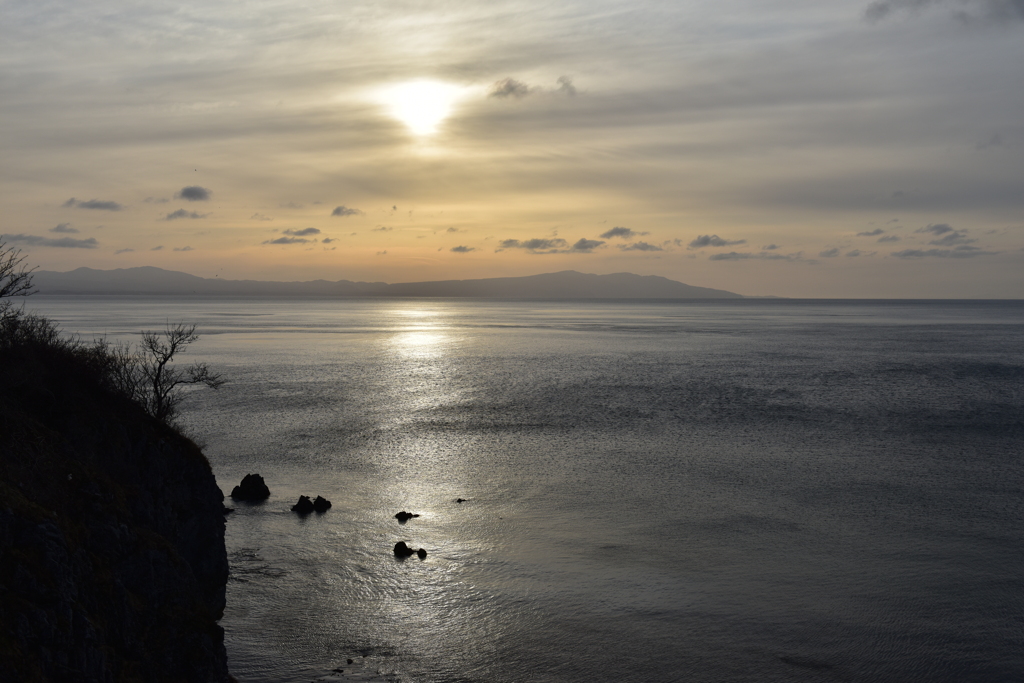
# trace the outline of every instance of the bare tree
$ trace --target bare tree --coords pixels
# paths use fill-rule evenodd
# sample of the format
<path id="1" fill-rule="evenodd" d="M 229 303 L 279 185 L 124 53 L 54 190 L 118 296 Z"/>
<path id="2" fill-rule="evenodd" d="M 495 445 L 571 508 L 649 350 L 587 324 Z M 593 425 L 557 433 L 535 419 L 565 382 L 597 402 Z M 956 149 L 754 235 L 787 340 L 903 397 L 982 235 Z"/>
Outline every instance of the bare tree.
<path id="1" fill-rule="evenodd" d="M 31 274 L 36 268 L 28 268 L 23 265 L 25 258 L 18 249 L 9 246 L 0 238 L 0 300 L 18 296 L 26 296 L 33 293 Z M 12 305 L 10 301 L 1 301 L 0 306 L 0 316 L 5 315 Z"/>
<path id="2" fill-rule="evenodd" d="M 151 415 L 163 421 L 170 422 L 177 413 L 177 408 L 183 397 L 181 390 L 183 386 L 200 384 L 216 389 L 225 383 L 220 374 L 211 372 L 205 363 L 195 363 L 183 369 L 172 365 L 173 358 L 200 337 L 195 333 L 196 326 L 180 322 L 173 325 L 168 324 L 163 333 L 148 331 L 142 333 L 141 352 L 136 359 L 136 372 L 126 374 L 121 381 L 126 392 L 136 397 Z M 120 349 L 120 354 L 126 354 L 126 350 Z"/>

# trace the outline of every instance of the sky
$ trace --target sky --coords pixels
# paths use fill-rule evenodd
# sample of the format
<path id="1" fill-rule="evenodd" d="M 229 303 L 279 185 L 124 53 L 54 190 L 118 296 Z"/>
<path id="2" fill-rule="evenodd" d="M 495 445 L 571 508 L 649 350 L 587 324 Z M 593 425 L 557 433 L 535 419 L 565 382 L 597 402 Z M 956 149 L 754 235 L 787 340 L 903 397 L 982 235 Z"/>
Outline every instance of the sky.
<path id="1" fill-rule="evenodd" d="M 674 0 L 324 1 L 0 0 L 0 235 L 39 269 L 157 267 L 226 279 L 409 281 L 517 276 L 572 269 L 590 273 L 634 272 L 750 295 L 907 298 L 1023 298 L 1024 287 L 1024 0 Z"/>

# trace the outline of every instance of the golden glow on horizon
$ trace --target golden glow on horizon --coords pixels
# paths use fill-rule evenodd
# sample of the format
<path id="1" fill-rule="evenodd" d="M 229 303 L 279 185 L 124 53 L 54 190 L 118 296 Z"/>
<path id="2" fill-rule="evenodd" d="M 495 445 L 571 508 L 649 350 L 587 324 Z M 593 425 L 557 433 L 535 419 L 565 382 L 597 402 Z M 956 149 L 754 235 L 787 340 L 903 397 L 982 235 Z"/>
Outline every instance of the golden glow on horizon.
<path id="1" fill-rule="evenodd" d="M 379 92 L 379 100 L 387 107 L 389 114 L 407 126 L 412 133 L 418 136 L 427 136 L 435 133 L 442 122 L 450 115 L 455 104 L 463 95 L 464 89 L 454 85 L 432 80 L 415 80 L 386 88 Z"/>

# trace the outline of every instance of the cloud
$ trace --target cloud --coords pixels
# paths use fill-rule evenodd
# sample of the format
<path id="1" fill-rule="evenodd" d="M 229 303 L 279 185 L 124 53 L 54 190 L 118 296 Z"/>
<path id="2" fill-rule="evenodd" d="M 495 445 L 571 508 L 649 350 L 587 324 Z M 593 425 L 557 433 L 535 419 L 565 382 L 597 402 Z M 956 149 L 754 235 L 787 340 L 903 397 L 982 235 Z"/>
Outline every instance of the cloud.
<path id="1" fill-rule="evenodd" d="M 563 249 L 569 245 L 564 239 L 558 238 L 535 238 L 524 241 L 513 239 L 504 240 L 498 244 L 500 249 L 511 249 L 515 248 L 524 249 L 536 253 L 559 253 L 558 250 Z"/>
<path id="2" fill-rule="evenodd" d="M 745 244 L 747 240 L 727 240 L 722 238 L 717 235 L 701 235 L 689 243 L 689 248 L 700 248 L 708 246 L 718 247 L 734 245 Z"/>
<path id="3" fill-rule="evenodd" d="M 593 240 L 582 238 L 572 246 L 571 251 L 575 252 L 590 253 L 592 250 L 605 244 L 605 242 L 600 240 Z"/>
<path id="4" fill-rule="evenodd" d="M 333 209 L 331 216 L 343 217 L 357 215 L 362 215 L 363 211 L 354 208 L 350 208 L 343 205 L 339 205 Z"/>
<path id="5" fill-rule="evenodd" d="M 840 251 L 838 248 L 829 248 L 818 253 L 820 257 L 830 258 L 838 256 Z"/>
<path id="6" fill-rule="evenodd" d="M 902 240 L 899 236 L 893 235 L 887 235 L 880 238 L 876 241 L 880 243 L 889 242 L 894 242 Z"/>
<path id="7" fill-rule="evenodd" d="M 928 233 L 939 237 L 930 241 L 929 244 L 933 245 L 946 247 L 950 246 L 971 244 L 977 241 L 976 239 L 970 239 L 966 237 L 965 232 L 956 230 L 947 224 L 931 224 L 914 232 L 919 233 Z"/>
<path id="8" fill-rule="evenodd" d="M 321 230 L 313 227 L 310 227 L 302 229 L 287 229 L 283 231 L 284 234 L 302 237 L 303 236 L 317 235 L 321 233 Z"/>
<path id="9" fill-rule="evenodd" d="M 926 250 L 914 249 L 909 249 L 891 253 L 891 255 L 898 258 L 905 259 L 912 259 L 929 257 L 944 258 L 969 258 L 979 256 L 984 256 L 995 255 L 999 252 L 985 251 L 975 247 L 965 246 L 959 246 L 953 249 L 930 249 Z"/>
<path id="10" fill-rule="evenodd" d="M 120 249 L 115 251 L 114 253 L 115 255 L 136 251 L 132 248 L 123 248 L 125 249 Z"/>
<path id="11" fill-rule="evenodd" d="M 775 250 L 781 247 L 779 247 L 779 245 L 774 244 L 764 245 L 761 249 L 765 251 Z"/>
<path id="12" fill-rule="evenodd" d="M 619 245 L 619 249 L 623 251 L 663 251 L 662 247 L 655 246 L 642 241 L 628 245 Z"/>
<path id="13" fill-rule="evenodd" d="M 713 254 L 708 259 L 712 261 L 729 261 L 753 259 L 796 261 L 803 260 L 800 252 L 788 255 L 769 253 L 751 253 L 730 252 Z"/>
<path id="14" fill-rule="evenodd" d="M 450 227 L 446 229 L 447 234 L 448 233 L 453 233 L 464 232 L 457 228 L 453 227 Z"/>
<path id="15" fill-rule="evenodd" d="M 576 96 L 577 91 L 572 81 L 572 78 L 568 76 L 560 76 L 557 80 L 558 86 L 557 91 L 565 94 L 569 96 Z"/>
<path id="16" fill-rule="evenodd" d="M 173 251 L 178 252 L 186 252 L 191 251 L 194 249 L 190 246 L 184 246 L 186 247 L 177 248 L 173 248 Z"/>
<path id="17" fill-rule="evenodd" d="M 125 207 L 115 201 L 99 200 L 94 199 L 86 201 L 81 201 L 72 197 L 61 206 L 66 207 L 72 207 L 86 209 L 113 211 L 119 211 Z"/>
<path id="18" fill-rule="evenodd" d="M 71 234 L 75 233 L 79 233 L 79 230 L 71 227 L 69 223 L 61 223 L 54 227 L 49 230 L 50 232 L 61 233 L 67 233 Z"/>
<path id="19" fill-rule="evenodd" d="M 451 252 L 460 253 L 467 253 L 475 250 L 475 248 L 460 245 L 450 249 Z"/>
<path id="20" fill-rule="evenodd" d="M 607 239 L 619 237 L 625 239 L 631 238 L 637 236 L 650 234 L 647 232 L 637 232 L 625 227 L 617 226 L 601 234 L 600 237 Z"/>
<path id="21" fill-rule="evenodd" d="M 281 237 L 275 239 L 262 242 L 262 244 L 303 244 L 308 243 L 311 241 L 301 237 Z"/>
<path id="22" fill-rule="evenodd" d="M 845 254 L 846 257 L 872 256 L 876 253 L 874 252 L 864 252 L 858 249 L 853 249 Z"/>
<path id="23" fill-rule="evenodd" d="M 77 239 L 68 237 L 58 238 L 48 238 L 40 236 L 20 234 L 14 235 L 4 235 L 4 240 L 10 243 L 22 243 L 31 246 L 59 247 L 64 248 L 86 248 L 90 249 L 99 247 L 96 238 Z"/>
<path id="24" fill-rule="evenodd" d="M 332 238 L 326 237 L 321 240 L 321 243 L 325 244 L 329 244 L 333 242 L 338 240 L 338 238 Z"/>
<path id="25" fill-rule="evenodd" d="M 254 213 L 250 218 L 250 220 L 267 221 L 272 221 L 273 218 L 265 216 L 259 213 Z"/>
<path id="26" fill-rule="evenodd" d="M 1004 23 L 1012 21 L 1024 21 L 1024 2 L 1020 0 L 961 0 L 957 3 L 968 8 L 955 11 L 952 16 L 962 21 L 967 22 L 980 20 L 995 23 Z M 903 11 L 914 13 L 934 5 L 949 4 L 943 0 L 878 0 L 869 4 L 864 13 L 864 18 L 869 22 L 874 23 L 887 18 L 894 13 Z"/>
<path id="27" fill-rule="evenodd" d="M 149 249 L 152 251 L 159 251 L 163 249 L 164 248 L 163 245 L 159 245 Z"/>
<path id="28" fill-rule="evenodd" d="M 208 189 L 198 186 L 188 186 L 182 188 L 175 196 L 178 198 L 190 201 L 207 201 L 209 198 L 211 193 Z"/>
<path id="29" fill-rule="evenodd" d="M 210 214 L 200 214 L 196 212 L 190 212 L 184 209 L 180 209 L 173 212 L 169 213 L 161 220 L 170 221 L 184 218 L 191 219 L 201 219 Z"/>
<path id="30" fill-rule="evenodd" d="M 861 236 L 875 236 L 879 235 L 884 234 L 884 230 L 880 228 L 876 228 L 875 230 L 857 233 L 856 236 L 860 237 Z"/>
<path id="31" fill-rule="evenodd" d="M 382 232 L 391 231 L 393 230 L 393 228 L 388 226 L 379 226 L 372 229 L 374 231 Z"/>
<path id="32" fill-rule="evenodd" d="M 508 77 L 494 83 L 487 97 L 503 98 L 502 99 L 510 97 L 521 98 L 530 94 L 530 88 L 524 83 L 510 77 Z"/>

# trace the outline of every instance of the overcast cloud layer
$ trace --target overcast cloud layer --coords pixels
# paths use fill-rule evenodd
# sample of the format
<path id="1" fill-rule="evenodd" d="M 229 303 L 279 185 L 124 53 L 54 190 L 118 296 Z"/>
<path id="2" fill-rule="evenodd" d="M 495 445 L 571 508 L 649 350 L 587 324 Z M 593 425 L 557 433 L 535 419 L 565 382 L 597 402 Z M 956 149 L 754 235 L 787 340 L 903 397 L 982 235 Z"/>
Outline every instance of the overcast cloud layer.
<path id="1" fill-rule="evenodd" d="M 628 271 L 756 295 L 864 297 L 1021 297 L 1024 252 L 1024 7 L 1019 0 L 739 1 L 691 3 L 630 2 L 305 2 L 78 3 L 3 1 L 0 43 L 0 180 L 1 233 L 44 270 L 149 265 L 229 278 L 403 281 L 524 275 L 566 269 L 600 273 Z M 426 80 L 438 83 L 452 109 L 425 133 L 413 131 L 387 98 L 396 86 Z"/>

